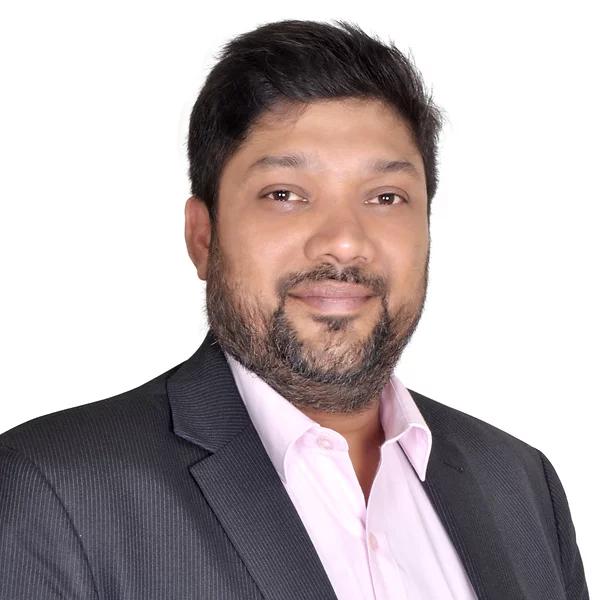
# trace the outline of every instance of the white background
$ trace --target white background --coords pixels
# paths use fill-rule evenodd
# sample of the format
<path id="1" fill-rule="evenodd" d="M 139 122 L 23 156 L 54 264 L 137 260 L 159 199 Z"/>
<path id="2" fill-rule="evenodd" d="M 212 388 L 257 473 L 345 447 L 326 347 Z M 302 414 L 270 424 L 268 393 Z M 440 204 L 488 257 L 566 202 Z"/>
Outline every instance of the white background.
<path id="1" fill-rule="evenodd" d="M 604 505 L 602 456 L 605 358 L 604 279 L 605 240 L 604 143 L 606 137 L 604 75 L 606 44 L 598 2 L 372 2 L 255 3 L 104 1 L 11 2 L 0 13 L 0 156 L 1 364 L 0 431 L 41 414 L 99 399 L 133 388 L 190 356 L 204 337 L 203 289 L 186 254 L 183 238 L 183 206 L 188 194 L 185 142 L 189 111 L 215 54 L 228 37 L 279 18 L 348 19 L 405 49 L 410 49 L 449 120 L 443 140 L 441 182 L 433 207 L 431 280 L 426 314 L 397 371 L 407 386 L 488 421 L 541 449 L 552 460 L 567 490 L 593 598 L 606 598 L 603 574 Z"/>

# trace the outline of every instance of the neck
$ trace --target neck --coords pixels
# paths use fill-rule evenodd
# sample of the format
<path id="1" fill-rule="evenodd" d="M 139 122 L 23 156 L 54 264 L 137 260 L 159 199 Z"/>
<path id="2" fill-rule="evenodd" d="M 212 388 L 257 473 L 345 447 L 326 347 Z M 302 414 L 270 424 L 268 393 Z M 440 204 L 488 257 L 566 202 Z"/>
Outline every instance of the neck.
<path id="1" fill-rule="evenodd" d="M 380 449 L 385 440 L 385 436 L 381 422 L 379 408 L 380 402 L 378 398 L 364 412 L 352 414 L 341 414 L 329 413 L 307 409 L 301 409 L 305 414 L 324 427 L 332 429 L 343 436 L 348 443 L 350 459 L 366 503 L 367 505 L 372 486 L 380 461 L 381 454 Z"/>
<path id="2" fill-rule="evenodd" d="M 320 411 L 308 408 L 300 408 L 301 411 L 322 426 L 333 430 L 342 435 L 348 443 L 350 450 L 350 454 L 364 451 L 371 447 L 382 444 L 385 438 L 379 411 L 380 401 L 378 397 L 361 412 L 351 413 L 336 413 Z"/>

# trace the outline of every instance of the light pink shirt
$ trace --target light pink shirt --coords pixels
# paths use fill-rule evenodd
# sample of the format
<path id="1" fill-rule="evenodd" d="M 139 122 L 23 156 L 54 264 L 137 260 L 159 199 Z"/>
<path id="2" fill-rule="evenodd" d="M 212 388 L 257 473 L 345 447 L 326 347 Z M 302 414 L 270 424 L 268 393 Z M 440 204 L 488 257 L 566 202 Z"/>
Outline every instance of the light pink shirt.
<path id="1" fill-rule="evenodd" d="M 394 375 L 381 395 L 380 416 L 385 435 L 379 468 L 374 480 L 367 505 L 350 459 L 346 439 L 334 430 L 322 427 L 295 407 L 259 378 L 228 355 L 228 361 L 241 396 L 265 448 L 305 526 L 338 598 L 342 600 L 476 600 L 476 596 L 451 541 L 422 487 L 431 448 L 431 433 L 408 391 Z"/>

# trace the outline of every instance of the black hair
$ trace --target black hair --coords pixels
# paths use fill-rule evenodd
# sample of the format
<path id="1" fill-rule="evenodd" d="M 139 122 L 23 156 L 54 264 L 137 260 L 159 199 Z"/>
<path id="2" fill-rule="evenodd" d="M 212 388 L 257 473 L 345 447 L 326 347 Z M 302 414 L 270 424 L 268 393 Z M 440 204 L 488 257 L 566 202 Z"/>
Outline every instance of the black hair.
<path id="1" fill-rule="evenodd" d="M 442 120 L 441 111 L 434 103 L 413 61 L 396 48 L 368 35 L 356 25 L 340 21 L 333 24 L 310 21 L 288 20 L 266 24 L 236 37 L 225 45 L 216 64 L 211 70 L 192 110 L 189 127 L 188 150 L 192 194 L 206 203 L 213 223 L 216 217 L 219 182 L 225 165 L 243 143 L 255 124 L 264 113 L 282 101 L 302 105 L 318 100 L 353 98 L 380 100 L 393 109 L 408 125 L 424 163 L 429 209 L 437 188 L 437 149 Z"/>

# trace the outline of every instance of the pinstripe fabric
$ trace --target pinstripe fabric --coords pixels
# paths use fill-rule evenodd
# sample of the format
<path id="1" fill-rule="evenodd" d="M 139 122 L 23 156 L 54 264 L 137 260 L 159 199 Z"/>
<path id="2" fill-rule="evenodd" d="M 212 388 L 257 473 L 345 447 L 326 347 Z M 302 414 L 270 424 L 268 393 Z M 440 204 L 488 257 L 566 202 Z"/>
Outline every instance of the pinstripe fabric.
<path id="1" fill-rule="evenodd" d="M 425 486 L 462 559 L 479 599 L 588 599 L 582 564 L 566 499 L 560 482 L 545 470 L 543 457 L 539 452 L 513 437 L 481 421 L 452 409 L 444 410 L 443 405 L 410 391 L 432 431 L 433 445 Z M 562 520 L 563 526 L 557 528 L 555 520 Z"/>
<path id="2" fill-rule="evenodd" d="M 77 531 L 61 500 L 40 470 L 25 457 L 9 449 L 0 448 L 0 479 L 3 483 L 0 503 L 3 518 L 0 551 L 0 574 L 0 589 L 3 598 L 19 597 L 19 590 L 44 590 L 44 596 L 29 594 L 29 598 L 41 597 L 48 598 L 85 599 L 98 598 L 90 566 L 83 551 Z M 62 553 L 46 552 L 40 549 L 56 549 L 60 543 Z M 29 518 L 26 522 L 23 518 L 23 513 L 28 513 Z M 44 552 L 44 560 L 37 559 Z"/>
<path id="3" fill-rule="evenodd" d="M 113 600 L 206 599 L 336 600 L 330 583 L 308 536 L 251 423 L 221 351 L 210 335 L 192 359 L 141 387 L 114 398 L 39 418 L 0 436 L 0 600 L 93 599 Z M 580 600 L 588 598 L 565 495 L 553 467 L 533 448 L 475 419 L 412 393 L 435 438 L 425 488 L 455 544 L 480 600 Z"/>
<path id="4" fill-rule="evenodd" d="M 572 522 L 568 517 L 569 509 L 564 490 L 554 468 L 544 455 L 540 454 L 542 461 L 547 484 L 549 489 L 555 525 L 558 536 L 558 547 L 567 594 L 571 598 L 585 598 L 588 593 L 581 558 L 576 545 L 574 528 Z"/>

